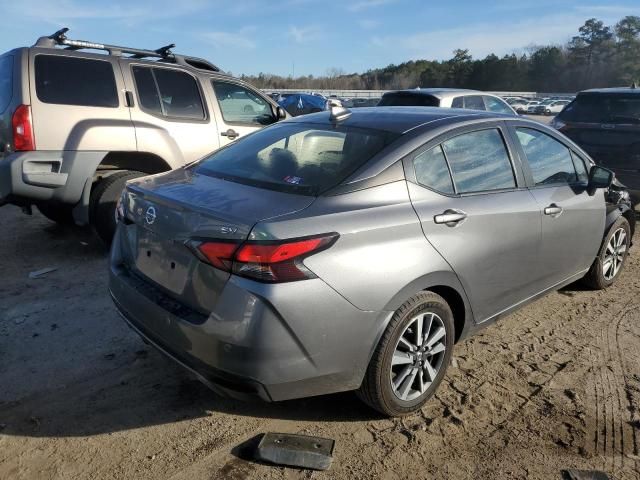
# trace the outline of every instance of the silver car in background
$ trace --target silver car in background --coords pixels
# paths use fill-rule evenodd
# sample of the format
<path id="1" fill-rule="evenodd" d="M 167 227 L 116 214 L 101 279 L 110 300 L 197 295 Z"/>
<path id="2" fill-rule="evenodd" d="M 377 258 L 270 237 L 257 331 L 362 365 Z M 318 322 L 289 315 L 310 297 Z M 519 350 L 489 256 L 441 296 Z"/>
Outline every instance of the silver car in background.
<path id="1" fill-rule="evenodd" d="M 388 415 L 404 415 L 419 409 L 436 390 L 451 359 L 454 343 L 544 294 L 582 278 L 594 288 L 606 288 L 617 279 L 626 259 L 635 224 L 625 191 L 612 185 L 613 173 L 595 165 L 583 151 L 564 136 L 542 124 L 506 115 L 436 108 L 375 107 L 354 110 L 338 109 L 285 121 L 255 133 L 181 169 L 129 182 L 117 209 L 119 220 L 111 254 L 110 291 L 118 310 L 136 332 L 196 374 L 213 389 L 234 396 L 254 395 L 273 401 L 352 390 L 374 408 Z"/>
<path id="2" fill-rule="evenodd" d="M 415 88 L 417 89 L 393 91 L 385 93 L 378 104 L 378 106 L 416 106 L 450 108 L 461 108 L 473 110 L 487 111 L 500 114 L 517 115 L 516 111 L 503 99 L 495 95 L 485 92 L 474 90 L 446 88 Z"/>

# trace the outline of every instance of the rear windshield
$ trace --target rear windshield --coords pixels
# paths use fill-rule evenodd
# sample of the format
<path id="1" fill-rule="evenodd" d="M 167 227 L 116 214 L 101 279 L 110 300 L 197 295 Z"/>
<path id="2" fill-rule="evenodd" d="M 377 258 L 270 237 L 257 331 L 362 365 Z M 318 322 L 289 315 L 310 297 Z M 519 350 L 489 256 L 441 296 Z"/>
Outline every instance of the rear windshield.
<path id="1" fill-rule="evenodd" d="M 7 56 L 0 58 L 0 113 L 4 112 L 8 106 L 11 99 L 12 98 L 13 56 Z"/>
<path id="2" fill-rule="evenodd" d="M 563 120 L 576 122 L 593 123 L 623 123 L 640 124 L 640 94 L 584 94 L 578 96 L 573 102 L 564 109 L 560 116 Z"/>
<path id="3" fill-rule="evenodd" d="M 431 95 L 407 93 L 409 92 L 400 93 L 384 94 L 377 106 L 420 106 L 435 107 L 439 106 L 439 100 L 435 97 Z"/>
<path id="4" fill-rule="evenodd" d="M 282 123 L 259 131 L 214 153 L 193 166 L 197 173 L 203 174 L 269 189 L 306 195 L 316 195 L 337 185 L 399 136 L 389 132 L 367 129 L 351 128 L 339 125 L 322 125 L 298 123 Z"/>

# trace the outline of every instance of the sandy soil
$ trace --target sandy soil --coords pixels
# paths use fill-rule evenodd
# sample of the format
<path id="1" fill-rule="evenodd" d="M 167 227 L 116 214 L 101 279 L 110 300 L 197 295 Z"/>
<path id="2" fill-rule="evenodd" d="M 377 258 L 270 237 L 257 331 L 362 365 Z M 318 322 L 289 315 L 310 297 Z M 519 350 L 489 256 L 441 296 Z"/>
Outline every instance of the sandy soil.
<path id="1" fill-rule="evenodd" d="M 135 479 L 344 479 L 459 478 L 464 479 L 559 478 L 562 468 L 601 469 L 620 478 L 640 478 L 640 259 L 637 248 L 616 286 L 604 292 L 585 291 L 575 284 L 536 302 L 456 347 L 455 360 L 437 394 L 420 413 L 404 419 L 383 419 L 363 405 L 350 393 L 276 404 L 238 402 L 220 398 L 146 345 L 125 326 L 112 307 L 106 291 L 106 251 L 88 230 L 60 228 L 37 214 L 28 219 L 13 207 L 0 208 L 0 479 L 92 478 Z M 334 464 L 328 472 L 313 472 L 269 466 L 245 460 L 258 435 L 267 431 L 298 432 L 331 437 L 337 441 Z M 57 270 L 37 279 L 27 278 L 30 271 L 56 266 Z"/>

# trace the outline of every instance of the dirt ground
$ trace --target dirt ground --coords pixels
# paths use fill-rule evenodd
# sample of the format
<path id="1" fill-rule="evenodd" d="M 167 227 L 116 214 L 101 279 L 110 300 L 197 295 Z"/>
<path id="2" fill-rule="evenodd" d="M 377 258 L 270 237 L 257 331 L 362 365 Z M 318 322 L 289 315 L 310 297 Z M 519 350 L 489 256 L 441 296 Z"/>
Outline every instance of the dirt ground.
<path id="1" fill-rule="evenodd" d="M 9 205 L 0 209 L 0 479 L 11 479 L 359 479 L 445 478 L 465 479 L 558 479 L 563 468 L 601 469 L 621 479 L 640 478 L 640 252 L 637 247 L 616 286 L 604 292 L 587 291 L 574 284 L 531 305 L 456 347 L 454 362 L 436 396 L 417 414 L 401 420 L 381 418 L 348 393 L 276 404 L 240 402 L 219 398 L 180 368 L 143 343 L 118 317 L 108 296 L 106 274 L 107 251 L 88 230 L 58 227 L 36 213 L 30 218 Z M 246 460 L 257 436 L 267 431 L 302 432 L 336 439 L 334 464 L 328 472 L 314 472 L 270 466 Z M 37 279 L 29 279 L 29 272 L 48 267 L 58 269 Z"/>

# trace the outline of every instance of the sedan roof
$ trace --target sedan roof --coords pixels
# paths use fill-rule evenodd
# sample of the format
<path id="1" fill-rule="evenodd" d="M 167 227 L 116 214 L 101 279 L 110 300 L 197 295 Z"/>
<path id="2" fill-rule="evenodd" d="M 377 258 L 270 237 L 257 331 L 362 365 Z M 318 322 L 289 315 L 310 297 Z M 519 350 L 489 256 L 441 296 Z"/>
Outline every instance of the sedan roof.
<path id="1" fill-rule="evenodd" d="M 476 110 L 433 107 L 370 107 L 368 108 L 354 108 L 348 117 L 338 122 L 342 125 L 381 130 L 402 134 L 421 126 L 435 122 L 441 124 L 448 119 L 452 123 L 474 119 L 496 119 L 500 120 L 512 118 L 512 115 L 498 114 L 491 112 Z M 325 124 L 333 122 L 329 111 L 297 117 L 287 121 L 292 122 Z"/>

